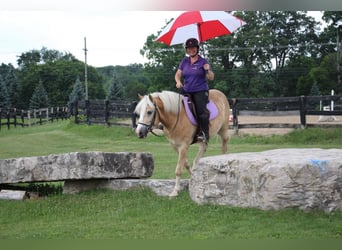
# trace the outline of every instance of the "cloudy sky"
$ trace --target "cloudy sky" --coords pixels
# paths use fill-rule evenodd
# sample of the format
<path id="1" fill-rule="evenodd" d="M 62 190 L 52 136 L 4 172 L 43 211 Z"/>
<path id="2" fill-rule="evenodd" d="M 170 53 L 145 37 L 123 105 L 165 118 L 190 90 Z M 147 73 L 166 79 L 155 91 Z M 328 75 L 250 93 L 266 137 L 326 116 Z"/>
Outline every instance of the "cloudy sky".
<path id="1" fill-rule="evenodd" d="M 149 35 L 155 34 L 165 25 L 167 20 L 177 15 L 182 12 L 162 11 L 114 11 L 109 13 L 101 12 L 84 12 L 64 10 L 29 10 L 20 11 L 16 10 L 14 11 L 0 11 L 0 63 L 11 63 L 16 66 L 17 56 L 34 49 L 40 50 L 43 46 L 49 49 L 53 49 L 70 52 L 80 60 L 84 60 L 84 37 L 86 37 L 88 53 L 87 62 L 93 66 L 120 65 L 127 65 L 131 63 L 141 63 L 147 61 L 139 53 Z"/>
<path id="2" fill-rule="evenodd" d="M 143 63 L 147 59 L 140 55 L 140 51 L 149 35 L 156 34 L 170 19 L 179 15 L 183 11 L 149 11 L 140 6 L 145 1 L 139 0 L 114 1 L 100 0 L 93 1 L 86 0 L 0 0 L 0 63 L 11 63 L 16 67 L 17 56 L 34 49 L 39 50 L 43 47 L 60 51 L 70 52 L 80 60 L 84 60 L 84 40 L 86 36 L 88 53 L 87 60 L 88 64 L 97 67 L 111 65 L 127 65 L 133 63 Z"/>

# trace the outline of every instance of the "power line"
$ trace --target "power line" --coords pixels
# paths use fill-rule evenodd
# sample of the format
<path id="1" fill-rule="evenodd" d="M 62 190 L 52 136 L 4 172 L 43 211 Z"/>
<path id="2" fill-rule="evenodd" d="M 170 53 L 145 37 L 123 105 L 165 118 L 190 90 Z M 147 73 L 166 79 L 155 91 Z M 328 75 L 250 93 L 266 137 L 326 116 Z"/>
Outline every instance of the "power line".
<path id="1" fill-rule="evenodd" d="M 311 47 L 326 46 L 336 46 L 336 43 L 317 43 L 315 44 L 307 44 L 287 45 L 279 45 L 275 46 L 271 45 L 267 46 L 263 46 L 257 47 L 259 46 L 243 47 L 239 47 L 235 46 L 230 48 L 217 48 L 219 47 L 213 48 L 215 47 L 210 48 L 206 48 L 206 50 L 211 51 L 225 51 L 230 50 L 228 51 L 241 50 L 253 50 L 257 49 L 268 50 L 274 49 L 291 48 Z M 164 52 L 184 51 L 184 48 L 159 48 L 157 49 L 153 49 L 148 51 Z"/>

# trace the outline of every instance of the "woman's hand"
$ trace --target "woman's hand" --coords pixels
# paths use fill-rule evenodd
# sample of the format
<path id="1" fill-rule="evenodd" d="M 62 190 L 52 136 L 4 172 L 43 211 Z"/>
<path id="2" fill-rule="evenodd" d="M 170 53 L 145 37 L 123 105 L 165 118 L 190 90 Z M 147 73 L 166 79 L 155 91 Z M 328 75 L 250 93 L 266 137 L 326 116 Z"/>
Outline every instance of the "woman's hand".
<path id="1" fill-rule="evenodd" d="M 178 88 L 178 89 L 183 87 L 183 85 L 181 81 L 182 72 L 179 68 L 176 72 L 175 77 L 176 84 L 176 88 Z"/>
<path id="2" fill-rule="evenodd" d="M 176 83 L 176 88 L 178 89 L 183 87 L 183 84 L 179 81 L 177 82 Z"/>
<path id="3" fill-rule="evenodd" d="M 214 81 L 214 75 L 213 71 L 210 70 L 210 65 L 208 64 L 204 64 L 203 67 L 206 73 L 206 75 L 207 79 L 212 81 L 213 79 Z"/>

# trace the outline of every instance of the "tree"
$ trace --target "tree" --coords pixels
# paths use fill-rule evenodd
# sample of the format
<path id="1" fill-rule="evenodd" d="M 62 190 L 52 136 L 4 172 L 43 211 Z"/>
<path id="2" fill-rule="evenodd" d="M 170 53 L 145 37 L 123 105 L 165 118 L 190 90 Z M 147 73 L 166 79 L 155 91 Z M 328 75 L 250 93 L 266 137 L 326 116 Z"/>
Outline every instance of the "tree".
<path id="1" fill-rule="evenodd" d="M 201 44 L 201 53 L 209 59 L 215 73 L 215 80 L 211 85 L 222 89 L 226 95 L 236 94 L 247 97 L 270 96 L 285 96 L 290 93 L 294 94 L 297 80 L 293 76 L 292 68 L 285 69 L 291 61 L 303 56 L 314 57 L 318 55 L 318 48 L 317 43 L 318 39 L 317 32 L 318 23 L 304 11 L 245 11 L 243 12 L 233 12 L 235 16 L 241 17 L 247 24 L 231 34 L 211 39 Z M 141 51 L 150 61 L 145 66 L 145 70 L 151 82 L 149 90 L 174 89 L 174 74 L 180 60 L 185 54 L 182 45 L 170 47 L 155 41 L 156 35 L 150 35 Z M 298 78 L 301 74 L 296 74 Z M 303 72 L 307 74 L 308 70 Z"/>
<path id="2" fill-rule="evenodd" d="M 334 89 L 342 89 L 342 44 L 342 11 L 325 11 L 322 18 L 328 24 L 324 30 L 320 37 L 322 41 L 325 45 L 324 48 L 326 53 L 322 56 L 337 52 L 336 53 L 336 65 L 335 65 L 337 73 L 336 78 L 337 85 Z"/>
<path id="3" fill-rule="evenodd" d="M 69 94 L 69 99 L 68 106 L 71 107 L 71 105 L 77 101 L 81 101 L 85 99 L 85 91 L 83 86 L 78 76 L 73 87 L 73 89 L 70 95 Z"/>
<path id="4" fill-rule="evenodd" d="M 10 108 L 10 99 L 8 94 L 7 87 L 5 81 L 4 81 L 2 76 L 0 74 L 0 109 L 5 109 Z"/>
<path id="5" fill-rule="evenodd" d="M 332 53 L 330 54 L 325 56 L 322 61 L 320 65 L 317 67 L 313 67 L 310 71 L 310 76 L 317 84 L 319 88 L 323 95 L 328 95 L 330 94 L 332 89 L 334 89 L 336 94 L 337 93 L 342 93 L 342 85 L 337 83 L 337 79 L 338 73 L 336 64 L 337 62 L 336 57 L 336 53 Z"/>
<path id="6" fill-rule="evenodd" d="M 40 81 L 38 85 L 35 88 L 32 96 L 30 100 L 30 109 L 35 109 L 46 108 L 50 106 L 49 104 L 49 100 L 48 95 L 41 81 Z"/>
<path id="7" fill-rule="evenodd" d="M 155 41 L 156 37 L 153 33 L 152 35 L 148 36 L 143 48 L 143 49 L 139 52 L 151 61 L 145 64 L 145 75 L 148 79 L 150 83 L 148 90 L 150 92 L 165 90 L 175 90 L 174 75 L 177 69 L 180 60 L 184 57 L 185 53 L 184 47 L 181 45 L 171 46 L 171 47 L 161 43 Z"/>
<path id="8" fill-rule="evenodd" d="M 113 81 L 113 72 L 115 72 L 115 76 L 117 79 L 117 81 L 121 83 L 123 87 L 123 98 L 131 100 L 136 100 L 138 92 L 139 94 L 147 93 L 148 86 L 151 84 L 146 74 L 144 66 L 141 64 L 131 64 L 127 66 L 109 66 L 97 68 L 97 70 L 102 77 L 103 75 L 104 81 L 103 85 L 106 91 L 106 96 L 109 96 L 110 87 Z"/>
<path id="9" fill-rule="evenodd" d="M 320 94 L 320 92 L 316 81 L 315 81 L 312 86 L 310 91 L 310 95 L 313 96 L 319 96 Z"/>
<path id="10" fill-rule="evenodd" d="M 107 99 L 110 100 L 118 100 L 123 99 L 124 95 L 124 89 L 122 84 L 118 79 L 115 73 L 113 73 L 112 82 L 109 88 Z"/>
<path id="11" fill-rule="evenodd" d="M 7 91 L 8 99 L 9 103 L 9 107 L 16 108 L 18 107 L 19 99 L 19 89 L 18 82 L 16 74 L 15 69 L 12 64 L 8 64 L 8 65 L 2 63 L 0 66 L 0 74 L 2 77 L 3 82 L 4 80 L 4 86 L 6 87 Z"/>
<path id="12" fill-rule="evenodd" d="M 41 81 L 49 97 L 50 105 L 57 106 L 66 105 L 69 100 L 69 93 L 71 93 L 76 78 L 80 75 L 80 81 L 84 81 L 84 63 L 75 59 L 71 54 L 61 54 L 53 51 L 47 56 L 47 50 L 39 51 L 40 58 L 45 58 L 44 60 L 40 59 L 38 64 L 35 60 L 35 64 L 32 60 L 22 62 L 24 66 L 19 67 L 18 75 L 20 90 L 19 94 L 20 96 L 20 107 L 25 109 L 29 106 L 30 100 L 33 94 L 33 91 L 38 82 Z M 104 99 L 105 95 L 103 87 L 103 78 L 94 67 L 88 65 L 88 91 L 89 99 Z M 26 58 L 26 53 L 22 53 L 21 59 Z"/>

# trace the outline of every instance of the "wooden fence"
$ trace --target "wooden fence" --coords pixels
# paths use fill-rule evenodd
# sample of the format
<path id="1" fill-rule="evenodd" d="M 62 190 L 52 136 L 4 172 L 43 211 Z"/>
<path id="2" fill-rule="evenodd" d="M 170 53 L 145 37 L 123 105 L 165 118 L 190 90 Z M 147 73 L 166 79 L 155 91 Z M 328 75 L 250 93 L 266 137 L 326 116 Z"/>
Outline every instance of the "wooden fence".
<path id="1" fill-rule="evenodd" d="M 237 131 L 244 128 L 295 128 L 318 127 L 341 127 L 341 124 L 313 124 L 307 123 L 307 115 L 330 116 L 342 115 L 342 96 L 332 96 L 310 96 L 288 97 L 266 98 L 243 98 L 229 99 L 229 101 L 233 115 L 233 125 L 230 127 Z M 243 115 L 258 116 L 281 116 L 298 115 L 300 123 L 296 124 L 292 123 L 259 123 L 239 124 L 238 117 Z M 329 106 L 329 110 L 322 110 L 325 106 Z"/>
<path id="2" fill-rule="evenodd" d="M 134 108 L 133 103 L 129 101 L 121 100 L 117 100 L 113 101 L 109 100 L 88 100 L 84 101 L 80 101 L 76 102 L 72 105 L 71 111 L 71 115 L 75 116 L 75 123 L 80 124 L 80 123 L 93 124 L 105 124 L 109 126 L 112 125 L 120 125 L 129 126 L 130 124 L 119 122 L 118 119 L 124 118 L 131 119 Z"/>
<path id="3" fill-rule="evenodd" d="M 41 125 L 48 122 L 52 122 L 60 120 L 69 119 L 68 108 L 66 107 L 58 107 L 54 108 L 46 108 L 30 110 L 19 110 L 15 108 L 7 109 L 0 109 L 0 131 L 3 127 L 7 127 L 9 130 L 11 126 L 14 127 L 20 126 L 22 127 L 35 125 L 39 124 Z"/>
<path id="4" fill-rule="evenodd" d="M 233 121 L 230 128 L 236 130 L 247 128 L 289 128 L 324 127 L 341 127 L 341 124 L 313 124 L 307 123 L 306 116 L 310 115 L 329 116 L 342 115 L 342 96 L 301 96 L 297 97 L 258 98 L 234 98 L 229 100 L 233 115 Z M 75 123 L 99 124 L 116 125 L 131 126 L 133 123 L 122 123 L 116 118 L 122 118 L 131 119 L 134 106 L 132 102 L 126 101 L 90 100 L 89 100 L 74 103 L 72 110 L 72 115 L 75 115 Z M 275 116 L 298 115 L 300 123 L 296 124 L 290 123 L 261 123 L 239 124 L 238 118 L 243 115 L 262 116 Z M 322 110 L 323 106 L 330 106 L 333 101 L 335 110 L 327 111 Z"/>

